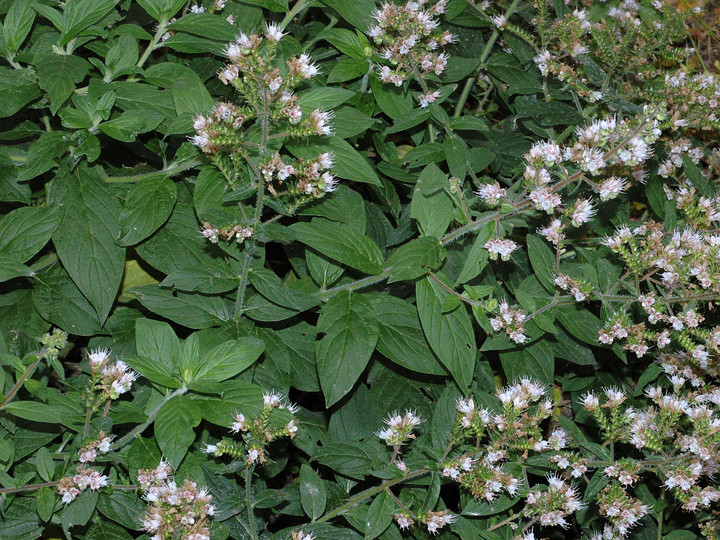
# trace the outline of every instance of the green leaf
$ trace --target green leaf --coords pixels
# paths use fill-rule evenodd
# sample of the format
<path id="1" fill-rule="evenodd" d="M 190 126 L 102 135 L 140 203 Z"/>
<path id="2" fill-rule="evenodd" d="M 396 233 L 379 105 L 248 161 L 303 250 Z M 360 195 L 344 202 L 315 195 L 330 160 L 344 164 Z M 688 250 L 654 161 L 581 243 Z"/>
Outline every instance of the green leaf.
<path id="1" fill-rule="evenodd" d="M 14 416 L 36 422 L 43 423 L 56 424 L 61 422 L 64 411 L 49 405 L 35 401 L 14 401 L 5 405 L 2 409 Z"/>
<path id="2" fill-rule="evenodd" d="M 444 143 L 444 147 L 445 157 L 451 176 L 463 181 L 465 178 L 467 170 L 468 152 L 467 146 L 463 139 L 456 135 L 451 136 L 453 137 L 448 136 Z"/>
<path id="3" fill-rule="evenodd" d="M 195 329 L 208 328 L 230 319 L 233 302 L 224 298 L 194 293 L 175 292 L 155 285 L 147 285 L 133 288 L 127 291 L 134 295 L 145 308 L 174 322 Z"/>
<path id="4" fill-rule="evenodd" d="M 368 510 L 365 522 L 365 539 L 371 540 L 381 535 L 390 525 L 393 519 L 393 512 L 396 508 L 396 504 L 393 499 L 387 491 L 382 491 L 372 502 Z"/>
<path id="5" fill-rule="evenodd" d="M 295 223 L 290 228 L 300 242 L 309 246 L 328 257 L 367 274 L 377 274 L 382 272 L 383 257 L 377 245 L 365 235 L 359 233 L 354 229 L 341 223 L 336 223 L 320 218 L 315 218 L 310 222 Z"/>
<path id="6" fill-rule="evenodd" d="M 0 282 L 8 281 L 17 277 L 28 277 L 34 274 L 33 270 L 29 267 L 19 262 L 18 260 L 11 256 L 0 254 Z"/>
<path id="7" fill-rule="evenodd" d="M 526 239 L 528 250 L 528 255 L 534 272 L 540 282 L 550 293 L 554 294 L 556 290 L 554 281 L 556 260 L 556 256 L 543 240 L 532 234 L 527 234 Z"/>
<path id="8" fill-rule="evenodd" d="M 539 382 L 548 387 L 553 385 L 554 381 L 554 356 L 552 348 L 546 341 L 539 341 L 522 349 L 505 352 L 500 352 L 500 357 L 502 365 L 508 381 L 513 383 L 524 377 L 528 377 Z"/>
<path id="9" fill-rule="evenodd" d="M 278 12 L 282 13 L 288 11 L 289 8 L 287 0 L 244 0 L 244 3 L 255 5 L 265 8 L 271 11 Z"/>
<path id="10" fill-rule="evenodd" d="M 86 525 L 94 513 L 99 494 L 97 491 L 86 490 L 79 494 L 75 500 L 66 506 L 61 514 L 62 525 L 67 538 L 71 538 L 73 536 L 69 533 L 69 529 L 74 526 L 82 526 Z"/>
<path id="11" fill-rule="evenodd" d="M 12 58 L 15 55 L 22 45 L 32 28 L 36 13 L 33 7 L 33 2 L 28 0 L 15 0 L 10 7 L 3 22 L 2 32 L 5 42 L 6 50 Z"/>
<path id="12" fill-rule="evenodd" d="M 470 386 L 474 369 L 477 348 L 471 320 L 464 306 L 460 306 L 456 309 L 446 314 L 442 314 L 442 306 L 448 293 L 428 277 L 416 283 L 416 300 L 418 313 L 427 339 L 436 355 L 452 375 L 462 390 Z"/>
<path id="13" fill-rule="evenodd" d="M 489 258 L 488 250 L 484 246 L 487 241 L 494 230 L 495 224 L 492 222 L 485 227 L 481 229 L 475 239 L 461 270 L 460 274 L 454 283 L 456 287 L 461 284 L 469 282 L 480 274 L 488 264 Z"/>
<path id="14" fill-rule="evenodd" d="M 41 520 L 47 522 L 51 518 L 58 500 L 56 492 L 48 487 L 42 487 L 36 494 L 36 511 Z"/>
<path id="15" fill-rule="evenodd" d="M 30 180 L 48 171 L 56 166 L 55 159 L 65 154 L 69 148 L 69 144 L 67 138 L 67 133 L 59 131 L 53 131 L 42 135 L 31 145 L 27 155 L 25 168 L 21 170 L 17 180 L 21 181 Z"/>
<path id="16" fill-rule="evenodd" d="M 137 3 L 149 14 L 154 18 L 159 21 L 166 23 L 186 4 L 186 0 L 137 0 Z"/>
<path id="17" fill-rule="evenodd" d="M 305 113 L 310 113 L 317 108 L 326 109 L 332 109 L 344 103 L 357 94 L 355 92 L 341 88 L 329 87 L 321 87 L 311 89 L 301 94 L 298 100 L 298 104 Z"/>
<path id="18" fill-rule="evenodd" d="M 431 350 L 421 326 L 417 311 L 410 303 L 389 295 L 378 295 L 371 298 L 379 326 L 379 334 L 377 346 L 378 351 L 392 361 L 401 366 L 416 372 L 437 375 L 447 375 L 446 371 Z"/>
<path id="19" fill-rule="evenodd" d="M 230 42 L 235 40 L 237 33 L 237 29 L 226 20 L 226 18 L 217 14 L 207 13 L 190 13 L 185 15 L 170 25 L 167 29 L 176 32 L 183 32 L 208 38 L 224 42 Z"/>
<path id="20" fill-rule="evenodd" d="M 321 385 L 328 408 L 349 392 L 365 368 L 378 341 L 379 330 L 372 303 L 361 294 L 344 291 L 332 297 L 322 309 L 317 326 L 318 330 L 326 335 L 316 343 L 316 362 Z"/>
<path id="21" fill-rule="evenodd" d="M 117 199 L 104 183 L 104 176 L 98 168 L 89 168 L 82 163 L 72 173 L 68 172 L 56 178 L 53 182 L 50 199 L 55 203 L 62 204 L 65 210 L 63 220 L 52 236 L 59 257 L 71 278 L 97 311 L 99 320 L 104 322 L 113 304 L 121 283 L 125 260 L 125 249 L 116 245 L 115 240 L 119 234 L 117 218 L 120 212 Z"/>
<path id="22" fill-rule="evenodd" d="M 390 273 L 389 283 L 406 280 L 411 280 L 423 275 L 429 271 L 437 269 L 445 259 L 446 251 L 435 237 L 425 236 L 411 241 L 395 250 L 386 262 L 386 268 Z"/>
<path id="23" fill-rule="evenodd" d="M 85 29 L 97 22 L 109 12 L 116 4 L 115 0 L 67 0 L 65 4 L 63 25 L 63 29 L 59 45 L 63 46 L 68 43 Z"/>
<path id="24" fill-rule="evenodd" d="M 47 272 L 38 274 L 38 282 L 33 291 L 33 304 L 38 313 L 45 319 L 73 335 L 90 336 L 101 332 L 102 324 L 98 319 L 97 313 L 74 283 L 70 277 L 60 265 L 56 266 Z"/>
<path id="25" fill-rule="evenodd" d="M 586 309 L 579 309 L 573 305 L 568 307 L 556 308 L 557 318 L 570 334 L 582 341 L 592 346 L 598 346 L 598 338 L 599 332 L 602 327 L 600 319 Z"/>
<path id="26" fill-rule="evenodd" d="M 318 40 L 323 39 L 330 43 L 341 52 L 353 59 L 364 61 L 367 73 L 368 61 L 367 47 L 372 47 L 364 33 L 338 28 L 325 28 L 317 37 Z"/>
<path id="27" fill-rule="evenodd" d="M 358 478 L 362 479 L 369 471 L 372 460 L 372 456 L 376 455 L 376 449 L 374 446 L 370 450 L 368 443 L 363 443 L 356 441 L 345 443 L 331 441 L 323 445 L 314 456 L 314 459 L 323 464 L 340 473 L 354 478 Z"/>
<path id="28" fill-rule="evenodd" d="M 161 226 L 169 217 L 175 204 L 177 192 L 174 182 L 167 178 L 152 178 L 136 183 L 129 191 L 125 201 L 125 209 L 120 216 L 121 237 L 118 243 L 125 246 L 136 244 L 146 238 Z"/>
<path id="29" fill-rule="evenodd" d="M 176 469 L 178 468 L 195 438 L 194 428 L 199 424 L 202 418 L 199 403 L 184 396 L 175 396 L 165 403 L 160 409 L 156 417 L 154 426 L 157 442 L 167 461 Z"/>
<path id="30" fill-rule="evenodd" d="M 260 339 L 252 337 L 246 337 L 235 340 L 230 340 L 214 347 L 206 353 L 201 353 L 201 365 L 193 376 L 193 380 L 203 380 L 222 381 L 234 376 L 248 368 L 258 359 L 265 349 L 264 342 Z"/>
<path id="31" fill-rule="evenodd" d="M 320 301 L 300 291 L 284 286 L 275 273 L 264 268 L 251 268 L 249 275 L 250 282 L 257 291 L 269 300 L 279 305 L 293 309 L 299 312 L 304 311 L 318 305 Z"/>
<path id="32" fill-rule="evenodd" d="M 344 140 L 338 137 L 325 137 L 321 139 L 314 137 L 307 144 L 298 143 L 286 144 L 287 149 L 296 156 L 305 159 L 312 159 L 325 152 L 333 153 L 335 164 L 332 172 L 337 177 L 378 186 L 382 185 L 373 167 L 365 157 Z"/>
<path id="33" fill-rule="evenodd" d="M 487 70 L 492 76 L 496 77 L 509 85 L 508 92 L 510 95 L 515 94 L 534 94 L 542 92 L 542 83 L 537 70 L 527 70 L 510 54 L 504 52 L 500 52 L 492 55 L 488 60 L 487 65 Z"/>
<path id="34" fill-rule="evenodd" d="M 140 524 L 141 518 L 145 510 L 145 505 L 142 500 L 135 493 L 124 490 L 114 490 L 111 494 L 103 493 L 99 496 L 97 507 L 98 511 L 106 517 L 120 524 L 127 529 L 134 530 L 141 530 Z"/>
<path id="35" fill-rule="evenodd" d="M 35 455 L 35 463 L 41 478 L 47 482 L 52 480 L 55 469 L 55 465 L 49 450 L 45 447 L 41 447 Z"/>
<path id="36" fill-rule="evenodd" d="M 175 106 L 177 115 L 192 115 L 207 112 L 214 107 L 215 102 L 202 82 L 199 76 L 194 73 L 189 73 L 180 80 L 174 82 L 170 88 Z M 190 131 L 192 129 L 190 124 Z"/>
<path id="37" fill-rule="evenodd" d="M 135 330 L 137 354 L 159 363 L 168 368 L 172 369 L 180 355 L 181 344 L 172 328 L 168 323 L 144 318 L 138 318 L 135 322 Z"/>
<path id="38" fill-rule="evenodd" d="M 180 290 L 193 292 L 194 291 L 210 294 L 226 292 L 236 289 L 240 280 L 238 275 L 230 268 L 226 264 L 218 262 L 214 262 L 198 266 L 187 267 L 170 274 L 161 282 L 161 287 L 173 287 Z"/>
<path id="39" fill-rule="evenodd" d="M 123 142 L 133 142 L 139 134 L 146 133 L 156 129 L 165 118 L 161 114 L 151 111 L 140 111 L 132 110 L 123 113 L 111 120 L 101 123 L 98 127 L 100 131 L 113 138 Z"/>
<path id="40" fill-rule="evenodd" d="M 373 23 L 373 14 L 377 8 L 374 0 L 353 0 L 351 3 L 346 0 L 320 0 L 326 5 L 334 9 L 346 21 L 362 32 L 366 32 Z"/>
<path id="41" fill-rule="evenodd" d="M 404 89 L 400 89 L 386 85 L 384 85 L 375 74 L 370 77 L 370 83 L 376 103 L 385 114 L 393 120 L 397 121 L 410 114 L 413 109 L 413 101 L 411 95 Z"/>
<path id="42" fill-rule="evenodd" d="M 4 67 L 0 67 L 0 94 L 4 97 L 0 102 L 0 118 L 5 118 L 13 115 L 24 107 L 28 103 L 36 99 L 41 95 L 34 72 L 30 69 L 12 69 Z M 25 0 L 16 0 L 16 4 L 25 4 Z"/>
<path id="43" fill-rule="evenodd" d="M 340 58 L 328 75 L 327 83 L 330 84 L 345 82 L 358 78 L 364 75 L 368 72 L 368 63 L 366 59 L 362 58 Z M 335 129 L 337 134 L 338 129 L 342 124 L 338 120 L 336 111 Z"/>
<path id="44" fill-rule="evenodd" d="M 59 224 L 62 213 L 58 206 L 47 206 L 43 207 L 23 207 L 15 209 L 4 216 L 0 221 L 0 254 L 7 255 L 20 262 L 25 262 L 39 252 L 46 244 Z"/>
<path id="45" fill-rule="evenodd" d="M 75 88 L 75 84 L 81 82 L 87 74 L 90 67 L 89 62 L 83 58 L 73 55 L 61 55 L 49 53 L 36 55 L 34 64 L 37 69 L 40 88 L 46 91 L 51 102 L 50 111 L 54 116 Z M 85 0 L 91 3 L 95 0 Z"/>
<path id="46" fill-rule="evenodd" d="M 300 469 L 299 482 L 300 497 L 302 506 L 306 514 L 314 521 L 322 515 L 326 506 L 327 496 L 323 480 L 317 474 L 309 465 L 303 464 Z"/>
<path id="47" fill-rule="evenodd" d="M 452 218 L 453 203 L 449 195 L 450 185 L 446 176 L 437 166 L 431 164 L 424 168 L 419 177 L 413 191 L 411 206 L 411 216 L 416 220 L 423 235 L 440 238 L 444 235 Z"/>
<path id="48" fill-rule="evenodd" d="M 378 120 L 370 117 L 354 108 L 348 106 L 344 106 L 335 110 L 334 122 L 335 136 L 345 139 L 359 135 L 363 133 L 378 122 Z"/>
<path id="49" fill-rule="evenodd" d="M 123 359 L 131 368 L 147 379 L 163 387 L 176 389 L 181 387 L 180 376 L 179 372 L 175 368 L 170 368 L 160 361 L 140 356 L 124 356 Z"/>

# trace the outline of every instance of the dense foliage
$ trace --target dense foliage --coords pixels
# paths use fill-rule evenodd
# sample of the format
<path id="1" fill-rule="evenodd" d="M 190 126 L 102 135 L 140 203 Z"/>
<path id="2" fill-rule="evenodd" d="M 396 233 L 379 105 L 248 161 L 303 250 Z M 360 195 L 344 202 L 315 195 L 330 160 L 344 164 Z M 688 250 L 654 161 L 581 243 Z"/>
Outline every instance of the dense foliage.
<path id="1" fill-rule="evenodd" d="M 699 69 L 686 31 L 693 14 L 655 2 L 423 0 L 381 3 L 368 0 L 24 0 L 0 0 L 0 206 L 0 538 L 154 539 L 159 540 L 420 538 L 505 539 L 566 538 L 719 539 L 720 329 L 714 307 L 720 288 L 720 198 L 717 193 L 720 79 Z"/>

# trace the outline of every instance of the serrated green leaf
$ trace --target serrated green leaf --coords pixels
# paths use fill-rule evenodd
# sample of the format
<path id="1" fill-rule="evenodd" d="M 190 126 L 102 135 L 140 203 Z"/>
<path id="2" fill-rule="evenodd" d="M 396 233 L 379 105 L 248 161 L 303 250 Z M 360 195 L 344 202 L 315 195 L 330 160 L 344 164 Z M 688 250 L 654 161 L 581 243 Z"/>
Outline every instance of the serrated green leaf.
<path id="1" fill-rule="evenodd" d="M 446 251 L 435 237 L 427 236 L 410 241 L 399 248 L 386 260 L 386 268 L 390 274 L 389 283 L 406 280 L 412 280 L 425 274 L 429 271 L 437 269 L 445 259 Z"/>
<path id="2" fill-rule="evenodd" d="M 201 364 L 193 376 L 194 380 L 222 381 L 236 375 L 249 367 L 258 359 L 265 349 L 264 342 L 260 339 L 252 337 L 239 338 L 241 339 L 227 341 L 214 347 L 208 351 L 201 353 Z"/>
<path id="3" fill-rule="evenodd" d="M 307 144 L 296 143 L 286 144 L 288 150 L 296 156 L 305 159 L 313 159 L 322 153 L 329 152 L 333 154 L 335 163 L 332 172 L 337 177 L 378 186 L 382 185 L 373 167 L 364 156 L 343 139 L 336 137 L 312 137 Z"/>
<path id="4" fill-rule="evenodd" d="M 82 57 L 71 55 L 61 55 L 49 53 L 36 55 L 34 64 L 37 69 L 40 87 L 47 92 L 51 102 L 50 109 L 52 114 L 56 113 L 65 101 L 72 93 L 76 84 L 84 79 L 90 68 L 89 62 Z M 95 0 L 86 0 L 92 3 Z"/>
<path id="5" fill-rule="evenodd" d="M 387 491 L 383 491 L 373 500 L 367 512 L 365 524 L 365 539 L 371 540 L 381 535 L 390 525 L 393 519 L 393 511 L 397 505 Z"/>
<path id="6" fill-rule="evenodd" d="M 145 239 L 162 225 L 169 217 L 175 204 L 177 194 L 175 184 L 168 178 L 151 178 L 135 184 L 129 191 L 125 201 L 125 209 L 119 217 L 121 233 L 119 244 L 126 246 L 135 244 Z"/>
<path id="7" fill-rule="evenodd" d="M 379 325 L 379 334 L 377 346 L 378 351 L 392 361 L 401 366 L 416 372 L 437 375 L 446 375 L 446 371 L 433 353 L 422 329 L 417 311 L 410 303 L 389 295 L 373 296 L 371 300 Z"/>
<path id="8" fill-rule="evenodd" d="M 155 420 L 155 435 L 159 446 L 168 462 L 176 469 L 178 468 L 195 438 L 194 428 L 199 424 L 202 418 L 198 402 L 191 400 L 185 396 L 175 396 L 165 403 L 160 409 Z"/>
<path id="9" fill-rule="evenodd" d="M 33 2 L 26 0 L 15 0 L 10 7 L 6 14 L 3 24 L 2 31 L 7 51 L 12 58 L 19 49 L 30 32 L 33 25 L 36 13 L 33 8 Z"/>
<path id="10" fill-rule="evenodd" d="M 115 243 L 119 230 L 117 218 L 120 212 L 117 200 L 104 184 L 104 177 L 97 168 L 92 169 L 82 164 L 71 173 L 67 172 L 54 180 L 50 198 L 53 203 L 64 205 L 64 218 L 52 236 L 59 257 L 71 278 L 97 311 L 99 320 L 104 322 L 113 304 L 121 282 L 125 260 L 125 250 Z"/>
<path id="11" fill-rule="evenodd" d="M 450 186 L 446 175 L 436 166 L 431 164 L 424 168 L 419 177 L 413 191 L 411 206 L 411 216 L 416 220 L 423 235 L 441 238 L 451 222 L 453 203 L 448 193 Z"/>
<path id="12" fill-rule="evenodd" d="M 464 389 L 470 386 L 475 365 L 475 360 L 477 348 L 471 320 L 464 306 L 460 306 L 456 309 L 446 314 L 442 314 L 442 307 L 448 293 L 428 277 L 416 283 L 416 298 L 417 308 L 425 335 L 433 350 L 443 364 L 453 376 L 459 386 Z"/>
<path id="13" fill-rule="evenodd" d="M 321 311 L 317 326 L 318 330 L 326 335 L 316 343 L 316 358 L 318 374 L 328 408 L 349 392 L 365 368 L 378 341 L 379 330 L 371 302 L 360 294 L 344 291 L 331 298 Z"/>
<path id="14" fill-rule="evenodd" d="M 377 245 L 365 235 L 359 233 L 354 229 L 342 223 L 336 223 L 320 218 L 315 218 L 310 222 L 294 223 L 290 228 L 300 242 L 339 262 L 365 273 L 374 274 L 381 273 L 384 259 Z"/>
<path id="15" fill-rule="evenodd" d="M 326 505 L 327 495 L 323 481 L 310 466 L 303 464 L 300 470 L 299 484 L 301 503 L 306 514 L 314 521 L 323 514 Z"/>
<path id="16" fill-rule="evenodd" d="M 28 103 L 36 99 L 40 96 L 40 90 L 37 83 L 35 75 L 31 69 L 12 69 L 4 67 L 0 67 L 0 92 L 4 97 L 0 102 L 0 118 L 5 118 L 13 115 L 20 110 Z M 23 4 L 25 0 L 17 0 L 17 3 Z"/>

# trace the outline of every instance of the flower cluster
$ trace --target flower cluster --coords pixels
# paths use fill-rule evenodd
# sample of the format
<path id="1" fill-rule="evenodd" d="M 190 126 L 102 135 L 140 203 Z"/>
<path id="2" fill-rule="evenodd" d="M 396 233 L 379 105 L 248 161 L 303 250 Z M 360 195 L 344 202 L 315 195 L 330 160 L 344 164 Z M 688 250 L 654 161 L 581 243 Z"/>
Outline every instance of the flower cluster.
<path id="1" fill-rule="evenodd" d="M 564 480 L 556 476 L 551 476 L 547 478 L 548 484 L 546 489 L 534 488 L 528 493 L 524 513 L 529 517 L 537 517 L 540 524 L 544 526 L 558 526 L 566 528 L 570 525 L 565 518 L 577 511 L 583 506 L 577 489 L 569 484 Z"/>
<path id="2" fill-rule="evenodd" d="M 105 436 L 105 432 L 100 431 L 97 437 L 83 446 L 79 451 L 79 461 L 83 463 L 87 463 L 95 461 L 98 452 L 104 454 L 110 451 L 110 444 L 113 440 L 113 436 Z"/>
<path id="3" fill-rule="evenodd" d="M 298 428 L 295 416 L 299 411 L 298 407 L 288 402 L 285 397 L 276 392 L 264 393 L 262 413 L 250 418 L 239 412 L 235 413 L 230 429 L 231 433 L 241 433 L 243 445 L 239 445 L 235 440 L 224 439 L 214 444 L 206 444 L 204 451 L 218 457 L 225 455 L 229 455 L 234 458 L 242 458 L 249 467 L 267 463 L 266 447 L 275 440 L 284 437 L 294 438 Z"/>
<path id="4" fill-rule="evenodd" d="M 422 512 L 415 515 L 407 510 L 393 514 L 394 519 L 401 530 L 407 530 L 414 525 L 416 521 L 422 523 L 426 526 L 429 533 L 434 535 L 438 533 L 440 529 L 447 525 L 454 523 L 458 518 L 447 510 Z"/>
<path id="5" fill-rule="evenodd" d="M 62 499 L 63 503 L 68 504 L 74 500 L 82 492 L 88 488 L 92 491 L 96 491 L 108 484 L 108 477 L 95 470 L 87 468 L 83 466 L 79 466 L 76 473 L 72 476 L 63 477 L 58 483 L 56 488 Z"/>
<path id="6" fill-rule="evenodd" d="M 509 261 L 511 253 L 519 247 L 513 240 L 507 239 L 496 238 L 488 240 L 484 245 L 484 248 L 488 250 L 490 259 L 493 260 L 497 260 L 499 255 L 502 261 Z"/>
<path id="7" fill-rule="evenodd" d="M 92 391 L 97 393 L 99 401 L 116 400 L 121 395 L 128 392 L 131 388 L 133 383 L 137 378 L 137 374 L 129 368 L 125 362 L 118 360 L 110 362 L 111 352 L 106 349 L 97 349 L 89 353 L 88 358 L 91 370 L 93 384 Z"/>
<path id="8" fill-rule="evenodd" d="M 440 97 L 439 92 L 430 92 L 423 77 L 432 72 L 439 76 L 446 68 L 448 55 L 439 51 L 442 46 L 455 42 L 456 38 L 451 32 L 440 30 L 437 16 L 444 13 L 447 0 L 439 0 L 433 5 L 425 9 L 426 0 L 409 0 L 404 6 L 388 2 L 384 3 L 374 15 L 377 24 L 368 31 L 378 47 L 377 53 L 388 63 L 379 67 L 380 80 L 385 83 L 390 83 L 399 86 L 415 75 L 423 87 L 424 93 L 417 97 L 421 107 L 426 107 Z"/>
<path id="9" fill-rule="evenodd" d="M 639 523 L 639 520 L 649 512 L 649 507 L 638 500 L 629 496 L 624 487 L 617 483 L 613 482 L 602 490 L 598 497 L 597 503 L 600 510 L 600 514 L 610 522 L 604 526 L 603 538 L 621 538 L 626 536 L 631 528 Z"/>
<path id="10" fill-rule="evenodd" d="M 138 481 L 148 505 L 142 524 L 144 530 L 150 535 L 150 540 L 169 540 L 180 538 L 187 540 L 210 540 L 210 517 L 214 515 L 214 507 L 211 503 L 212 497 L 205 488 L 199 488 L 196 483 L 188 479 L 178 486 L 167 463 L 161 461 L 156 469 L 138 470 Z"/>
<path id="11" fill-rule="evenodd" d="M 527 340 L 527 336 L 525 335 L 523 326 L 526 318 L 524 311 L 519 308 L 511 308 L 505 299 L 499 305 L 499 315 L 489 320 L 494 331 L 504 330 L 510 339 L 516 343 L 522 344 Z"/>
<path id="12" fill-rule="evenodd" d="M 385 421 L 387 427 L 375 433 L 380 439 L 384 440 L 387 445 L 392 446 L 397 449 L 405 442 L 415 438 L 413 431 L 423 420 L 413 411 L 407 410 L 403 416 L 396 412 L 390 415 Z"/>
<path id="13" fill-rule="evenodd" d="M 284 35 L 275 25 L 268 24 L 264 36 L 255 34 L 247 35 L 242 33 L 226 47 L 225 53 L 230 61 L 219 73 L 219 79 L 225 84 L 234 86 L 244 100 L 242 106 L 224 102 L 217 103 L 210 114 L 196 116 L 194 120 L 195 135 L 191 141 L 206 154 L 213 155 L 224 149 L 243 148 L 247 151 L 255 148 L 249 140 L 249 127 L 257 122 L 267 131 L 271 125 L 286 136 L 301 137 L 312 135 L 329 135 L 333 131 L 330 123 L 331 113 L 316 108 L 306 119 L 293 91 L 301 83 L 319 74 L 319 68 L 313 63 L 308 55 L 304 54 L 288 59 L 282 70 L 274 65 L 278 43 Z"/>

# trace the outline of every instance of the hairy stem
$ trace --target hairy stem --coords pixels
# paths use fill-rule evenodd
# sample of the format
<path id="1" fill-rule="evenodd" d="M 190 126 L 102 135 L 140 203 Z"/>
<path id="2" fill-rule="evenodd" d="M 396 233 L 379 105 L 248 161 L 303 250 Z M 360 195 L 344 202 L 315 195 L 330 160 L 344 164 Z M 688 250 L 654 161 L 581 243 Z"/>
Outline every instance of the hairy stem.
<path id="1" fill-rule="evenodd" d="M 112 450 L 116 451 L 123 447 L 134 440 L 139 435 L 148 427 L 153 423 L 159 411 L 168 401 L 174 397 L 183 395 L 187 392 L 187 388 L 184 386 L 167 395 L 163 400 L 148 416 L 148 418 L 144 423 L 137 426 L 113 444 L 111 448 Z"/>

